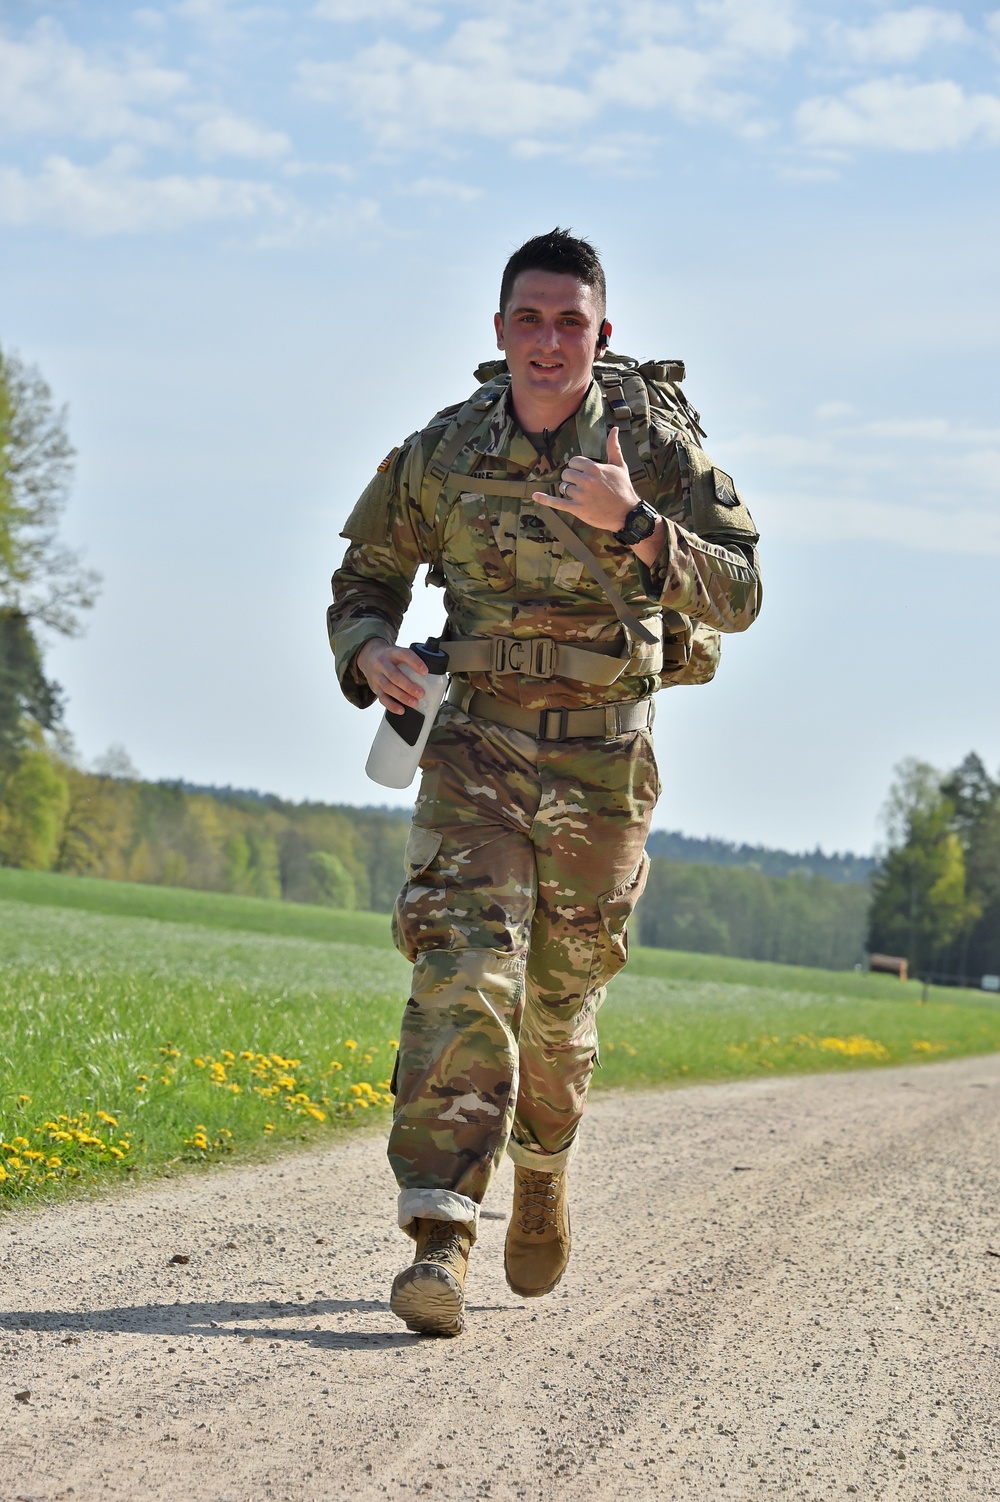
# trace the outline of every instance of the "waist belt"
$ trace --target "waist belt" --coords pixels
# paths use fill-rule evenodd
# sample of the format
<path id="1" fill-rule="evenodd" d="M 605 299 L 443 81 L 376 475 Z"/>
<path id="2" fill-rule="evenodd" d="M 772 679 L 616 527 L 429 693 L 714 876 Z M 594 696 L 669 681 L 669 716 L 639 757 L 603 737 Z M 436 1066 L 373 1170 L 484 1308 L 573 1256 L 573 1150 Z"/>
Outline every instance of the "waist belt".
<path id="1" fill-rule="evenodd" d="M 508 704 L 488 694 L 453 683 L 448 693 L 448 702 L 458 707 L 471 716 L 523 732 L 539 740 L 558 741 L 575 738 L 599 738 L 610 739 L 633 730 L 650 728 L 653 716 L 653 702 L 651 698 L 584 709 L 561 709 L 529 710 Z"/>
<path id="2" fill-rule="evenodd" d="M 447 653 L 450 673 L 465 674 L 473 672 L 520 675 L 539 678 L 562 677 L 593 684 L 611 685 L 628 670 L 640 674 L 658 674 L 663 664 L 663 650 L 661 645 L 623 657 L 609 655 L 596 648 L 590 649 L 559 643 L 546 636 L 523 638 L 493 636 L 480 638 L 473 637 L 441 641 L 441 649 Z"/>

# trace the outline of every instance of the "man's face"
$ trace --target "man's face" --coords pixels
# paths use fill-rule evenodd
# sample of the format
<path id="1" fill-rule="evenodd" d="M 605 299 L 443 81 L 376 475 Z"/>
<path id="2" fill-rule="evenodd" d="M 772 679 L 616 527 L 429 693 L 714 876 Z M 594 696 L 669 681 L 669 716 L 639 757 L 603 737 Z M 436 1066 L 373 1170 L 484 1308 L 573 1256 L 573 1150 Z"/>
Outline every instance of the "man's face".
<path id="1" fill-rule="evenodd" d="M 602 318 L 592 289 L 573 276 L 532 269 L 517 276 L 505 314 L 494 315 L 498 348 L 504 351 L 511 373 L 514 393 L 532 397 L 536 401 L 557 405 L 585 392 L 590 383 Z"/>

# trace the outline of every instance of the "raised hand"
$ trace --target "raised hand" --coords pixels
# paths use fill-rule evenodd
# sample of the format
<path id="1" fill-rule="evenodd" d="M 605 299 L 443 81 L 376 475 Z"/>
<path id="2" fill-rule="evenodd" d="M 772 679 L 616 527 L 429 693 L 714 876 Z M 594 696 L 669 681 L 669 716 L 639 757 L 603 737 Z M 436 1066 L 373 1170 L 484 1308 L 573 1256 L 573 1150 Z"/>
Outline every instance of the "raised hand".
<path id="1" fill-rule="evenodd" d="M 583 456 L 575 456 L 567 463 L 557 496 L 542 492 L 534 492 L 532 498 L 537 504 L 566 511 L 590 526 L 612 532 L 619 530 L 624 524 L 627 515 L 638 503 L 640 499 L 631 483 L 627 465 L 622 455 L 617 426 L 609 430 L 607 442 L 607 463 L 602 463 Z"/>

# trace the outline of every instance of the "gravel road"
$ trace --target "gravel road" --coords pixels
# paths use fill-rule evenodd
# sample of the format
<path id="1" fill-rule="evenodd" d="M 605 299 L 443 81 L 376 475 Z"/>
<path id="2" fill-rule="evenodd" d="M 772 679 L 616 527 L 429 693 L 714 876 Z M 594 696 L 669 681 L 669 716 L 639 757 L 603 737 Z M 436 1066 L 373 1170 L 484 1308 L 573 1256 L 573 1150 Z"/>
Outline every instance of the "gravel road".
<path id="1" fill-rule="evenodd" d="M 253 1168 L 237 1168 L 0 1222 L 1 1499 L 223 1502 L 424 1496 L 434 1499 L 767 1498 L 965 1499 L 1000 1496 L 1000 1169 L 1000 1055 L 952 1063 L 597 1099 L 573 1173 L 574 1259 L 563 1285 L 546 1300 L 521 1302 L 504 1287 L 501 1254 L 510 1172 L 499 1176 L 469 1273 L 469 1331 L 456 1341 L 411 1337 L 387 1313 L 387 1285 L 408 1254 L 393 1219 L 394 1187 L 375 1137 Z"/>

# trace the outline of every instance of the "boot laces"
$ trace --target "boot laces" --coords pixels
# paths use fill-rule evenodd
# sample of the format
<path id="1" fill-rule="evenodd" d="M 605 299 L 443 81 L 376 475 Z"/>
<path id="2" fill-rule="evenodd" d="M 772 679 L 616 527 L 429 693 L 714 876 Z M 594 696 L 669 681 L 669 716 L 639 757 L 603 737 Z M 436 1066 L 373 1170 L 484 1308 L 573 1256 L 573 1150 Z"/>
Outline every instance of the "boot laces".
<path id="1" fill-rule="evenodd" d="M 462 1254 L 461 1229 L 457 1223 L 448 1221 L 435 1221 L 427 1237 L 420 1261 L 447 1265 L 456 1261 Z"/>
<path id="2" fill-rule="evenodd" d="M 519 1177 L 519 1197 L 518 1214 L 519 1230 L 524 1234 L 541 1234 L 556 1227 L 556 1208 L 557 1204 L 556 1181 L 558 1175 L 534 1170 L 524 1170 Z"/>

